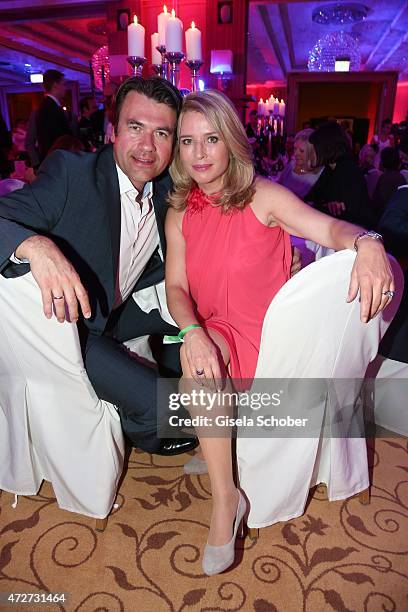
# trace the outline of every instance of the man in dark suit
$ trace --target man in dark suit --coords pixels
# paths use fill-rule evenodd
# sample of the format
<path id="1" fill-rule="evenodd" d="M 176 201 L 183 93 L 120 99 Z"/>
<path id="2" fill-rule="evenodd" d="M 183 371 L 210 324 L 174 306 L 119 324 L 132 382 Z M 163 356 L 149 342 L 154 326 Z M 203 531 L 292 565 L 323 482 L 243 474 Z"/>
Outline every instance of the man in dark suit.
<path id="1" fill-rule="evenodd" d="M 149 452 L 167 455 L 184 452 L 197 446 L 196 438 L 157 439 L 157 373 L 131 357 L 121 344 L 126 340 L 148 334 L 176 334 L 178 330 L 162 320 L 157 310 L 143 313 L 132 298 L 133 291 L 155 285 L 164 278 L 163 258 L 165 254 L 164 222 L 166 211 L 166 196 L 172 183 L 165 171 L 172 155 L 177 117 L 181 106 L 181 95 L 170 83 L 157 77 L 145 80 L 134 76 L 121 85 L 116 97 L 115 142 L 94 153 L 85 154 L 56 151 L 45 160 L 35 181 L 19 191 L 0 199 L 0 273 L 11 279 L 31 271 L 41 291 L 45 317 L 52 318 L 53 312 L 61 323 L 67 318 L 78 323 L 85 365 L 91 382 L 98 396 L 118 406 L 124 432 L 133 444 Z M 170 347 L 163 359 L 176 377 L 179 368 L 177 347 Z"/>
<path id="2" fill-rule="evenodd" d="M 387 250 L 397 257 L 404 271 L 404 290 L 401 302 L 398 310 L 379 346 L 379 353 L 383 356 L 398 362 L 408 363 L 408 184 L 399 187 L 390 200 L 379 222 L 378 228 L 383 235 Z"/>
<path id="3" fill-rule="evenodd" d="M 49 150 L 54 143 L 60 136 L 73 134 L 66 114 L 62 107 L 62 102 L 66 92 L 66 86 L 64 74 L 57 70 L 50 69 L 45 72 L 43 76 L 43 85 L 45 92 L 45 96 L 36 113 L 37 131 L 37 136 L 40 160 L 42 162 Z"/>

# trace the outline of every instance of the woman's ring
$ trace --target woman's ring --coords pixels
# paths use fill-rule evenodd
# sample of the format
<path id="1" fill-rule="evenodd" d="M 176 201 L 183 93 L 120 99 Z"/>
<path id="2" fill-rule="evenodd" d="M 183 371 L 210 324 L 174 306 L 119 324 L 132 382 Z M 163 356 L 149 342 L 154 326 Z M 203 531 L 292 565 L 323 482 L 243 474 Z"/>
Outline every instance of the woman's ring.
<path id="1" fill-rule="evenodd" d="M 196 369 L 196 373 L 198 376 L 202 376 L 204 373 L 204 369 L 199 369 L 201 370 Z"/>
<path id="2" fill-rule="evenodd" d="M 57 300 L 64 299 L 64 295 L 60 296 L 53 296 L 52 298 L 53 300 Z"/>
<path id="3" fill-rule="evenodd" d="M 383 295 L 388 297 L 392 299 L 394 297 L 395 293 L 395 291 L 387 290 L 388 291 L 383 291 L 382 294 Z"/>

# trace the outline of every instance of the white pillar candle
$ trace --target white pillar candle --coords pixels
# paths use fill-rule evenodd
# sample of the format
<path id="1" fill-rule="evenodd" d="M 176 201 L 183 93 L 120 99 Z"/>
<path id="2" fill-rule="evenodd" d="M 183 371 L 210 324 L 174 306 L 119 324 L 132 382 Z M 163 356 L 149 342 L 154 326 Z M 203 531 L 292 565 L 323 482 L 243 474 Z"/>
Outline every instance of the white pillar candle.
<path id="1" fill-rule="evenodd" d="M 139 24 L 136 16 L 134 16 L 134 23 L 131 23 L 128 27 L 128 56 L 144 57 L 145 41 L 145 28 L 140 24 Z"/>
<path id="2" fill-rule="evenodd" d="M 264 105 L 263 98 L 261 98 L 258 103 L 258 115 L 260 116 L 264 115 Z"/>
<path id="3" fill-rule="evenodd" d="M 198 60 L 202 61 L 202 38 L 201 31 L 195 27 L 195 24 L 193 20 L 190 28 L 186 32 L 185 36 L 186 42 L 186 50 L 187 60 Z"/>
<path id="4" fill-rule="evenodd" d="M 156 46 L 157 47 L 159 43 L 159 34 L 154 32 L 151 36 L 151 63 L 154 65 L 160 65 L 162 62 L 161 53 L 157 50 Z"/>
<path id="5" fill-rule="evenodd" d="M 158 33 L 159 45 L 166 45 L 166 25 L 167 21 L 170 17 L 170 14 L 168 13 L 166 5 L 164 5 L 163 8 L 163 12 L 158 15 Z"/>
<path id="6" fill-rule="evenodd" d="M 285 104 L 282 98 L 279 105 L 279 115 L 282 117 L 286 116 L 285 115 Z"/>
<path id="7" fill-rule="evenodd" d="M 271 109 L 271 107 L 269 99 L 267 99 L 264 105 L 264 112 L 263 114 L 268 117 L 269 117 L 269 112 Z"/>
<path id="8" fill-rule="evenodd" d="M 183 30 L 183 25 L 180 19 L 176 17 L 174 9 L 172 9 L 171 17 L 167 20 L 166 25 L 166 32 L 165 36 L 166 42 L 166 52 L 182 52 L 183 50 L 182 38 Z"/>
<path id="9" fill-rule="evenodd" d="M 278 115 L 279 113 L 279 102 L 278 98 L 275 98 L 274 100 L 273 109 L 273 113 L 274 115 Z"/>

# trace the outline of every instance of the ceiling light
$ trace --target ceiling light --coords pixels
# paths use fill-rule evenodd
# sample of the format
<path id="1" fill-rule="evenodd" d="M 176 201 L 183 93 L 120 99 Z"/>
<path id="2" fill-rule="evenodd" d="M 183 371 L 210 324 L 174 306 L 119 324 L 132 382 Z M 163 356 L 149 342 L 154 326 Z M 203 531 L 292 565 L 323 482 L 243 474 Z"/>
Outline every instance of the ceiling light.
<path id="1" fill-rule="evenodd" d="M 41 73 L 31 73 L 30 75 L 30 79 L 31 83 L 43 83 L 43 74 Z"/>
<path id="2" fill-rule="evenodd" d="M 325 25 L 339 25 L 355 23 L 366 19 L 369 12 L 369 8 L 363 4 L 357 3 L 347 3 L 337 4 L 330 4 L 317 7 L 312 14 L 312 20 L 317 23 Z"/>

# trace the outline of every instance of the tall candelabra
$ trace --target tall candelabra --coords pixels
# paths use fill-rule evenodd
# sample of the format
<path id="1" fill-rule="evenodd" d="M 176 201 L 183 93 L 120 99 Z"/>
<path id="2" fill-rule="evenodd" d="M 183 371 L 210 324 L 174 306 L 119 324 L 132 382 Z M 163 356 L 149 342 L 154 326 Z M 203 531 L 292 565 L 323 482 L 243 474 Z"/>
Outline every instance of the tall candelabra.
<path id="1" fill-rule="evenodd" d="M 128 56 L 127 59 L 128 63 L 132 66 L 133 74 L 133 76 L 137 76 L 141 77 L 142 76 L 142 72 L 143 66 L 144 65 L 146 61 L 146 57 L 132 56 Z"/>
<path id="2" fill-rule="evenodd" d="M 181 61 L 185 58 L 184 53 L 180 52 L 166 52 L 166 57 L 169 62 L 170 66 L 170 72 L 169 79 L 174 86 L 179 89 L 180 85 L 180 67 Z"/>
<path id="3" fill-rule="evenodd" d="M 187 60 L 186 63 L 191 72 L 191 90 L 194 91 L 198 91 L 199 89 L 199 79 L 198 74 L 200 69 L 203 64 L 203 60 Z"/>

